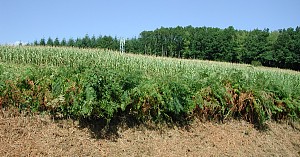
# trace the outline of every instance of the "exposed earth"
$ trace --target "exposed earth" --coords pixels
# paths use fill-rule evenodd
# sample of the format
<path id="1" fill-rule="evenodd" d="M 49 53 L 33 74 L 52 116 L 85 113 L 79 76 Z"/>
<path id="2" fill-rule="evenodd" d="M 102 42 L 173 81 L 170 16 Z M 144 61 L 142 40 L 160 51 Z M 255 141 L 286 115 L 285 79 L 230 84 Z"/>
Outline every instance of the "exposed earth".
<path id="1" fill-rule="evenodd" d="M 82 125 L 81 122 L 72 120 L 53 120 L 50 116 L 35 115 L 27 116 L 10 111 L 4 111 L 3 108 L 0 112 L 0 156 L 118 156 L 194 156 L 300 156 L 300 127 L 299 122 L 267 122 L 267 129 L 262 131 L 257 130 L 253 125 L 243 121 L 233 120 L 227 121 L 222 124 L 214 122 L 201 122 L 197 120 L 187 127 L 160 127 L 160 129 L 150 128 L 143 125 L 139 125 L 128 127 L 120 127 L 110 134 L 105 135 L 101 135 L 101 131 L 95 130 L 100 127 L 90 127 L 87 125 Z"/>

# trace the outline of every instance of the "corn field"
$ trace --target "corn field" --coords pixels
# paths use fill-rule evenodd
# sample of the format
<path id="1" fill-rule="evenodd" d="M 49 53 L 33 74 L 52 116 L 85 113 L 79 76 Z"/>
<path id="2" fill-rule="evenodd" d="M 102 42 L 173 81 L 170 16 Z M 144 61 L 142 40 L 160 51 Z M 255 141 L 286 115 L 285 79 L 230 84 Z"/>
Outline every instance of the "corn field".
<path id="1" fill-rule="evenodd" d="M 60 48 L 52 47 L 24 47 L 0 46 L 0 106 L 15 106 L 22 110 L 33 112 L 48 112 L 54 115 L 60 115 L 77 118 L 84 117 L 92 117 L 103 118 L 108 121 L 121 115 L 129 115 L 141 121 L 150 119 L 158 122 L 162 121 L 175 122 L 187 121 L 197 118 L 224 120 L 231 118 L 240 118 L 260 126 L 268 119 L 300 119 L 300 73 L 295 71 L 272 68 L 254 67 L 250 65 L 196 60 L 190 60 L 126 54 L 122 54 L 113 51 L 97 49 Z"/>

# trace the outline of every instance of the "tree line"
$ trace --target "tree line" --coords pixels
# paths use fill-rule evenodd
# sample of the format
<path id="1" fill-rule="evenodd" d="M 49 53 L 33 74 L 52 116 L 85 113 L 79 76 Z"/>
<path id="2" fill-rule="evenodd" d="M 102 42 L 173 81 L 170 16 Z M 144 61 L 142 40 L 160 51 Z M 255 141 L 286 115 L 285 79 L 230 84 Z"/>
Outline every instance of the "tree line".
<path id="1" fill-rule="evenodd" d="M 91 38 L 87 33 L 85 36 L 86 37 L 80 38 L 79 37 L 75 39 L 71 38 L 67 40 L 64 37 L 61 41 L 57 38 L 53 39 L 50 37 L 46 39 L 44 38 L 40 39 L 40 41 L 35 40 L 32 45 L 39 46 L 66 46 L 70 47 L 89 48 L 101 48 L 106 49 L 117 50 L 119 47 L 119 41 L 116 36 L 114 38 L 110 36 L 103 36 L 95 37 L 94 34 Z"/>
<path id="2" fill-rule="evenodd" d="M 209 27 L 196 27 L 188 26 L 184 27 L 179 26 L 167 28 L 162 27 L 152 31 L 142 31 L 139 36 L 126 40 L 125 52 L 171 57 L 210 60 L 252 64 L 274 67 L 287 68 L 296 70 L 300 70 L 300 27 L 283 29 L 272 31 L 265 29 L 264 30 L 256 29 L 248 31 L 244 30 L 238 30 L 231 26 L 224 29 Z M 84 37 L 75 39 L 62 39 L 60 42 L 58 38 L 53 39 L 49 37 L 47 40 L 43 39 L 39 41 L 34 41 L 34 45 L 63 46 L 70 46 L 84 48 L 103 48 L 115 50 L 119 50 L 119 38 L 108 36 L 90 37 L 87 35 Z"/>

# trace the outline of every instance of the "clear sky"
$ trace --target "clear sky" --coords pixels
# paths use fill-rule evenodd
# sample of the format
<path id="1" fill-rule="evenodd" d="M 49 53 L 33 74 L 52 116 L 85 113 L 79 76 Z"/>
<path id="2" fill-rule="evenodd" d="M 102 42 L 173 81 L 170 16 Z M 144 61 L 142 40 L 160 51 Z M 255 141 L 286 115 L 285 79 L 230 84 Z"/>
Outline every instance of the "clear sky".
<path id="1" fill-rule="evenodd" d="M 39 40 L 44 37 L 58 38 L 60 39 L 74 37 L 72 38 L 82 37 L 86 34 L 98 36 L 99 35 L 108 35 L 127 38 L 138 37 L 139 33 L 145 30 L 153 30 L 162 26 L 167 27 L 186 26 L 191 25 L 195 27 L 201 27 L 203 26 L 225 28 L 229 26 L 233 26 L 238 29 L 252 30 L 256 28 L 261 29 L 268 28 L 271 30 L 276 30 L 284 28 L 300 26 L 300 0 L 252 0 L 248 1 L 242 0 L 151 0 L 144 1 L 140 0 L 58 0 L 0 0 L 0 44 L 9 44 L 17 41 L 32 42 L 35 40 Z"/>

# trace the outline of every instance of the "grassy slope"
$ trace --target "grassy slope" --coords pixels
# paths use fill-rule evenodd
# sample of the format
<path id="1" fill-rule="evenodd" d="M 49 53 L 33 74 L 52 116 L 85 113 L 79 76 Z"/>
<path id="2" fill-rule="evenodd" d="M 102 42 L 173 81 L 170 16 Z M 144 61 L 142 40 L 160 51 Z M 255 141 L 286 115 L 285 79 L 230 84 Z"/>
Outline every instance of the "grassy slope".
<path id="1" fill-rule="evenodd" d="M 29 109 L 35 111 L 48 111 L 54 114 L 76 117 L 99 117 L 109 120 L 120 115 L 128 115 L 143 121 L 149 119 L 157 121 L 184 121 L 192 117 L 197 116 L 202 118 L 223 120 L 230 117 L 241 118 L 256 124 L 263 124 L 266 119 L 279 119 L 288 118 L 299 119 L 300 111 L 300 74 L 295 71 L 267 68 L 254 67 L 247 65 L 206 61 L 177 59 L 127 54 L 122 55 L 116 52 L 100 50 L 69 48 L 31 47 L 0 47 L 0 105 L 13 105 L 25 110 Z"/>

